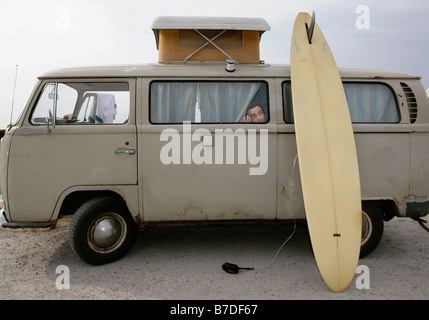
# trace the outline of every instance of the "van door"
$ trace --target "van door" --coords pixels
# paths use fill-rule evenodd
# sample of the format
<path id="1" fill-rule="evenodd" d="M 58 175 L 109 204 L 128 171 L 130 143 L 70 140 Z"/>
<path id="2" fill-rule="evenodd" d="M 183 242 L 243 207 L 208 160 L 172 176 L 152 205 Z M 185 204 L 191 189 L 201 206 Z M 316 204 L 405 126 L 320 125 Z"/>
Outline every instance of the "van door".
<path id="1" fill-rule="evenodd" d="M 8 173 L 8 207 L 13 221 L 47 221 L 51 219 L 54 209 L 61 194 L 70 188 L 85 190 L 99 185 L 102 189 L 113 185 L 118 187 L 137 184 L 137 159 L 136 152 L 137 144 L 135 118 L 134 106 L 135 102 L 135 79 L 107 80 L 71 80 L 64 81 L 46 80 L 41 83 L 40 88 L 34 98 L 21 128 L 17 129 L 13 136 L 10 151 Z"/>
<path id="2" fill-rule="evenodd" d="M 150 93 L 148 111 L 143 110 L 143 124 L 141 140 L 144 221 L 230 220 L 259 219 L 274 219 L 276 214 L 277 170 L 277 156 L 276 151 L 277 131 L 275 113 L 270 113 L 268 89 L 269 81 L 242 80 L 192 81 L 161 80 L 151 81 L 147 80 L 143 87 Z M 248 108 L 255 107 L 247 123 Z"/>

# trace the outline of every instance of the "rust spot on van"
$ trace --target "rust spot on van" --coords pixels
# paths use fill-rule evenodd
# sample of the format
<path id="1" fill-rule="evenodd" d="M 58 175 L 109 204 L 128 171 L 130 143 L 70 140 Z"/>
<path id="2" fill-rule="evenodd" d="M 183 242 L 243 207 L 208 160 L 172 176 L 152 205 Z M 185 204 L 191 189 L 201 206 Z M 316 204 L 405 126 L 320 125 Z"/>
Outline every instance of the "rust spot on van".
<path id="1" fill-rule="evenodd" d="M 50 228 L 51 230 L 56 228 L 58 220 L 56 219 L 52 220 L 50 220 L 49 223 L 51 223 L 51 227 Z"/>
<path id="2" fill-rule="evenodd" d="M 404 204 L 411 201 L 412 200 L 418 200 L 427 199 L 427 196 L 425 195 L 420 196 L 418 195 L 413 194 L 409 194 L 401 198 L 400 200 L 395 197 L 390 200 L 393 200 L 397 208 Z"/>
<path id="3" fill-rule="evenodd" d="M 133 216 L 133 218 L 137 225 L 138 223 L 139 227 L 142 223 L 141 217 L 139 214 L 135 216 Z"/>
<path id="4" fill-rule="evenodd" d="M 414 194 L 408 194 L 408 195 L 403 197 L 402 202 L 406 202 L 410 200 L 426 199 L 428 197 L 425 195 L 421 196 Z"/>
<path id="5" fill-rule="evenodd" d="M 184 209 L 182 215 L 183 219 L 186 220 L 206 220 L 208 219 L 207 215 L 204 215 L 204 211 L 201 208 L 192 206 L 193 205 L 187 205 Z"/>
<path id="6" fill-rule="evenodd" d="M 236 210 L 236 212 L 235 210 L 233 214 L 236 216 L 239 215 L 243 215 L 246 213 L 244 212 L 239 210 Z"/>

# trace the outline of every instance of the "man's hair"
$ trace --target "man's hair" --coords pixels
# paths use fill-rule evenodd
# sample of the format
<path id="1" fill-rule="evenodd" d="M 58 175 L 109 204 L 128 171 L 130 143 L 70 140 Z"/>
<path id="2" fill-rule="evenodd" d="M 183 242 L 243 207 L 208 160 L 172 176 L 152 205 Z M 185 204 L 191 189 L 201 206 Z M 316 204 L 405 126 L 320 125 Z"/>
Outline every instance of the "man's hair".
<path id="1" fill-rule="evenodd" d="M 256 102 L 251 102 L 248 107 L 246 111 L 246 114 L 248 114 L 249 110 L 254 108 L 258 106 L 260 107 L 264 114 L 265 116 L 265 111 L 263 107 L 262 107 L 260 103 Z"/>

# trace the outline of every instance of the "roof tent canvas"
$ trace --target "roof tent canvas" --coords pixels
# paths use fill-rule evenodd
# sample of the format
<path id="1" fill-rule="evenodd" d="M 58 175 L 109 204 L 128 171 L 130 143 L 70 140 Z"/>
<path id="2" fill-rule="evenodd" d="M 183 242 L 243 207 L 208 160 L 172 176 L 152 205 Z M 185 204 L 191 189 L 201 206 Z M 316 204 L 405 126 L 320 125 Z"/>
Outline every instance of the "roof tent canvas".
<path id="1" fill-rule="evenodd" d="M 155 35 L 157 48 L 159 52 L 158 62 L 163 63 L 201 61 L 224 61 L 228 59 L 232 59 L 240 63 L 260 63 L 260 56 L 259 45 L 262 34 L 266 31 L 270 31 L 270 27 L 264 19 L 260 18 L 224 17 L 173 17 L 163 16 L 155 19 L 151 27 Z"/>

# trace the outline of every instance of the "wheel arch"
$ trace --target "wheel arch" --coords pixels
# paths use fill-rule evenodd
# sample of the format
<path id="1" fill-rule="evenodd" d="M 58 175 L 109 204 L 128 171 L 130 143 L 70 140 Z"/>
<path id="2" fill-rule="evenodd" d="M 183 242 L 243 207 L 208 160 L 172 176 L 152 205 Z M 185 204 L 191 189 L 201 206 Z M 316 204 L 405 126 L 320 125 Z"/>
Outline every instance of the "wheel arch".
<path id="1" fill-rule="evenodd" d="M 369 199 L 367 200 L 363 200 L 362 203 L 364 205 L 370 205 L 377 206 L 380 210 L 382 214 L 383 218 L 383 220 L 387 222 L 395 217 L 400 215 L 400 211 L 394 199 Z"/>
<path id="2" fill-rule="evenodd" d="M 73 215 L 79 207 L 92 198 L 106 196 L 113 198 L 121 202 L 128 210 L 135 222 L 139 224 L 141 221 L 139 210 L 137 194 L 137 186 L 123 186 L 119 187 L 115 186 L 105 186 L 104 188 L 96 187 L 88 187 L 84 188 L 80 187 L 73 187 L 64 191 L 58 199 L 55 209 L 52 216 L 52 220 L 57 220 L 59 217 L 67 215 Z"/>

